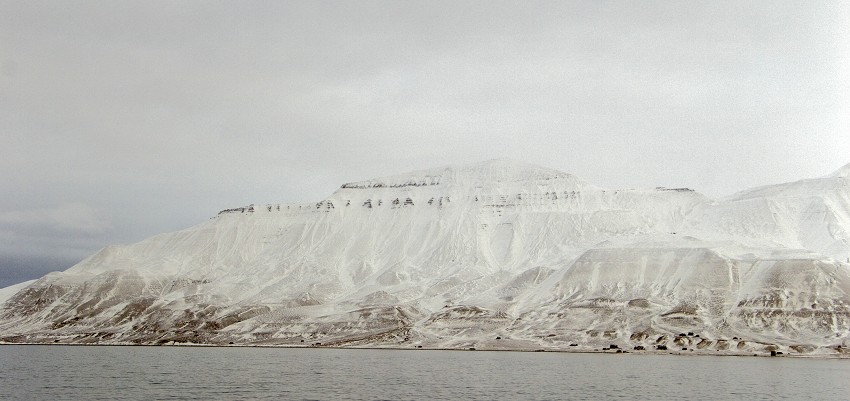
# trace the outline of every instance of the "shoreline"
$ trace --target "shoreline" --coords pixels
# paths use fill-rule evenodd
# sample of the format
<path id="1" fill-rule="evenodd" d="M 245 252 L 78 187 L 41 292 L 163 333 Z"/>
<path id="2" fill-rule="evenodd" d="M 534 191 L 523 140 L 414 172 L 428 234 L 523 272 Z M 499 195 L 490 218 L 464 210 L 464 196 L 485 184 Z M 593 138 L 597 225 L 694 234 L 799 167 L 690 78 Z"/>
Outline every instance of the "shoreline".
<path id="1" fill-rule="evenodd" d="M 627 350 L 611 351 L 556 349 L 515 349 L 505 348 L 501 349 L 489 348 L 482 349 L 476 348 L 416 348 L 364 346 L 360 347 L 348 347 L 332 346 L 268 344 L 214 344 L 192 343 L 151 344 L 115 343 L 20 343 L 0 342 L 0 346 L 69 346 L 92 347 L 179 347 L 202 348 L 219 348 L 314 349 L 343 350 L 375 350 L 398 351 L 445 351 L 468 352 L 505 352 L 540 353 L 578 354 L 629 355 L 685 356 L 712 357 L 781 358 L 832 360 L 841 360 L 850 359 L 850 355 L 837 352 L 833 354 L 791 354 L 785 353 L 778 355 L 751 353 L 719 353 L 649 350 Z"/>

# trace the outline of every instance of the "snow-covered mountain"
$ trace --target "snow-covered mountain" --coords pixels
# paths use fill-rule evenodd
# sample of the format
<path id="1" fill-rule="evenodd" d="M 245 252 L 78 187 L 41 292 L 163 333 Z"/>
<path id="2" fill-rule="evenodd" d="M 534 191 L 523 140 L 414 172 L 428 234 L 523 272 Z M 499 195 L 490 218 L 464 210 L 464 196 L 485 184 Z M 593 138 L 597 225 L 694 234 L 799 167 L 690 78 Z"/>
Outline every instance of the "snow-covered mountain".
<path id="1" fill-rule="evenodd" d="M 641 347 L 716 353 L 780 352 L 814 354 L 844 354 L 850 334 L 850 240 L 850 164 L 826 177 L 752 189 L 720 200 L 711 200 L 689 189 L 606 190 L 559 171 L 500 159 L 467 166 L 440 168 L 345 184 L 329 197 L 316 203 L 256 205 L 224 210 L 210 220 L 183 231 L 159 235 L 133 245 L 110 246 L 64 272 L 52 273 L 36 281 L 0 290 L 0 340 L 7 342 L 109 343 L 177 343 L 369 346 L 442 348 L 586 350 Z"/>

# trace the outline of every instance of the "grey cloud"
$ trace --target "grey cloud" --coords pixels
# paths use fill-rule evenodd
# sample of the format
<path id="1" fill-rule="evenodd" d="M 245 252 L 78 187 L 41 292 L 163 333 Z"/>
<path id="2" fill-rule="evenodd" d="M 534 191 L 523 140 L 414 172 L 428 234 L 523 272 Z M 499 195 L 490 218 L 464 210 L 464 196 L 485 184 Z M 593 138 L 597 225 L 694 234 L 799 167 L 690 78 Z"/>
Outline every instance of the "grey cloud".
<path id="1" fill-rule="evenodd" d="M 92 207 L 83 204 L 69 203 L 50 208 L 19 210 L 0 212 L 0 281 L 10 280 L 5 275 L 20 275 L 29 270 L 35 272 L 24 279 L 34 278 L 49 271 L 64 270 L 94 251 L 104 246 L 104 240 L 111 237 L 113 229 L 111 223 Z"/>
<path id="2" fill-rule="evenodd" d="M 51 272 L 64 270 L 80 260 L 72 257 L 46 257 L 42 255 L 33 255 L 17 256 L 4 254 L 0 256 L 0 288 L 36 278 L 40 277 Z"/>
<path id="3" fill-rule="evenodd" d="M 49 209 L 24 210 L 0 212 L 0 230 L 4 229 L 22 232 L 33 231 L 39 232 L 47 231 L 65 235 L 95 235 L 105 233 L 110 227 L 110 223 L 97 216 L 96 210 L 88 205 L 77 203 L 68 203 Z"/>

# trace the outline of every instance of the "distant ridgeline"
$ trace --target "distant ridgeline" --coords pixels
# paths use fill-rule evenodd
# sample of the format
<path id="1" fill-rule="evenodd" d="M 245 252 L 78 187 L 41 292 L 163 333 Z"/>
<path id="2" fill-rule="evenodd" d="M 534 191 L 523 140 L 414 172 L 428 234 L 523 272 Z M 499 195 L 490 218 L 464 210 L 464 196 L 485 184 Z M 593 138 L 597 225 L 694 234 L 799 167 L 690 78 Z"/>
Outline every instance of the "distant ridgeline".
<path id="1" fill-rule="evenodd" d="M 555 204 L 562 202 L 576 201 L 581 198 L 581 191 L 548 191 L 544 193 L 517 193 L 513 195 L 501 195 L 485 194 L 464 196 L 465 199 L 474 202 L 483 202 L 482 207 L 518 207 L 516 206 Z M 280 204 L 250 205 L 242 207 L 221 210 L 217 215 L 254 213 L 255 211 L 276 212 L 297 211 L 328 212 L 337 208 L 333 200 L 328 199 L 316 203 L 298 204 Z M 414 195 L 409 196 L 390 198 L 386 200 L 369 198 L 362 202 L 359 206 L 370 209 L 388 204 L 392 209 L 413 206 L 422 202 L 430 206 L 442 207 L 452 201 L 452 196 L 429 196 L 427 201 L 414 199 Z M 434 186 L 439 185 L 439 177 L 428 177 L 424 180 L 407 182 L 398 184 L 388 184 L 378 181 L 373 181 L 354 183 L 348 183 L 341 186 L 342 189 L 374 189 Z M 677 188 L 655 187 L 656 192 L 680 192 L 691 193 L 695 190 L 688 188 Z M 352 206 L 352 199 L 345 199 L 341 206 L 348 207 Z M 611 191 L 601 190 L 600 193 L 615 195 L 622 191 Z"/>
<path id="2" fill-rule="evenodd" d="M 440 176 L 427 176 L 422 178 L 409 180 L 405 182 L 397 183 L 387 184 L 379 180 L 345 183 L 340 187 L 344 189 L 358 189 L 381 188 L 393 188 L 414 187 L 418 187 L 439 185 L 442 177 Z"/>
<path id="3" fill-rule="evenodd" d="M 277 212 L 288 211 L 321 211 L 328 212 L 337 208 L 336 204 L 331 200 L 325 200 L 314 204 L 270 204 L 258 206 L 252 204 L 244 207 L 226 209 L 218 212 L 218 215 L 229 214 L 236 214 L 253 213 L 256 211 Z M 382 199 L 373 200 L 370 198 L 364 201 L 360 206 L 370 209 L 374 206 L 381 206 L 388 203 L 393 208 L 413 206 L 415 203 L 411 197 L 404 198 L 395 198 L 386 202 Z M 440 207 L 452 201 L 450 196 L 432 197 L 426 202 L 429 205 Z M 344 201 L 344 207 L 350 207 L 352 202 L 350 199 Z"/>
<path id="4" fill-rule="evenodd" d="M 657 192 L 658 191 L 666 191 L 685 192 L 694 192 L 694 190 L 689 188 L 672 188 L 660 187 L 656 187 Z"/>

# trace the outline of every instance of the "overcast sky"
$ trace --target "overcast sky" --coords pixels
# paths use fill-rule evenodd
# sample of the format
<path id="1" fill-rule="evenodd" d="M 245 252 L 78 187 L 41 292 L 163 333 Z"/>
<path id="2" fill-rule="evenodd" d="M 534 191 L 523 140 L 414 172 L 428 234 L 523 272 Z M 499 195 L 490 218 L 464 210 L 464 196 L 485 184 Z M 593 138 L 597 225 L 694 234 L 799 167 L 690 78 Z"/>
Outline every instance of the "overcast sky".
<path id="1" fill-rule="evenodd" d="M 342 1 L 328 2 L 58 1 L 0 1 L 0 287 L 66 268 L 108 244 L 132 243 L 158 233 L 190 227 L 226 208 L 256 203 L 317 201 L 333 192 L 341 183 L 425 168 L 505 157 L 567 171 L 603 188 L 690 187 L 715 198 L 754 186 L 825 175 L 850 162 L 850 3 L 823 1 L 580 1 L 534 2 Z"/>

